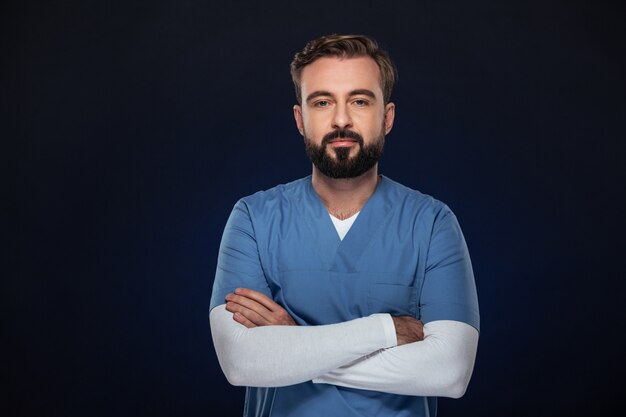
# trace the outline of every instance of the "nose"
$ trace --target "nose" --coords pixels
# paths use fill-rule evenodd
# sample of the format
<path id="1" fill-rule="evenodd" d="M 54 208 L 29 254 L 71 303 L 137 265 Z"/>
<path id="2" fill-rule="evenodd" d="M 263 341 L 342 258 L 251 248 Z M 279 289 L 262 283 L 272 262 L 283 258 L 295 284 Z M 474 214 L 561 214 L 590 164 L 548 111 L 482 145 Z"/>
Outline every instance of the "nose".
<path id="1" fill-rule="evenodd" d="M 332 127 L 336 129 L 343 129 L 347 128 L 352 127 L 352 122 L 350 114 L 347 105 L 343 104 L 338 104 L 335 106 L 332 123 Z"/>

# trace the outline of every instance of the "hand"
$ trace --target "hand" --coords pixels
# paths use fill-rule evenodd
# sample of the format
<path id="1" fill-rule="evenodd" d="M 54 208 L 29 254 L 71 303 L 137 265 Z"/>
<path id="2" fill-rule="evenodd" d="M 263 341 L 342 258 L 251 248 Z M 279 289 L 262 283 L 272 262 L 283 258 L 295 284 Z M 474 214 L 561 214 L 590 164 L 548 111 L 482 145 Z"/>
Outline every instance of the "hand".
<path id="1" fill-rule="evenodd" d="M 233 319 L 248 328 L 270 325 L 296 325 L 296 323 L 285 309 L 265 295 L 259 292 L 244 288 L 237 288 L 234 294 L 230 293 L 226 296 L 226 310 L 233 313 Z"/>
<path id="2" fill-rule="evenodd" d="M 396 331 L 398 346 L 415 342 L 424 340 L 423 326 L 422 322 L 410 316 L 392 317 Z"/>

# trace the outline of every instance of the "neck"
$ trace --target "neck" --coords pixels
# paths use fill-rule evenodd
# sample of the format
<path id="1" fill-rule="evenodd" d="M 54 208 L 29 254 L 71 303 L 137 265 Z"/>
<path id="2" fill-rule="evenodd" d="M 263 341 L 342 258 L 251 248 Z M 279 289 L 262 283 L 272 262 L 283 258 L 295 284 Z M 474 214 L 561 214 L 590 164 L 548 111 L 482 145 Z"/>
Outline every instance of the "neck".
<path id="1" fill-rule="evenodd" d="M 360 176 L 355 178 L 337 179 L 331 178 L 323 174 L 313 165 L 312 186 L 324 204 L 331 215 L 340 219 L 345 219 L 360 211 L 375 190 L 379 180 L 377 169 L 377 165 Z"/>

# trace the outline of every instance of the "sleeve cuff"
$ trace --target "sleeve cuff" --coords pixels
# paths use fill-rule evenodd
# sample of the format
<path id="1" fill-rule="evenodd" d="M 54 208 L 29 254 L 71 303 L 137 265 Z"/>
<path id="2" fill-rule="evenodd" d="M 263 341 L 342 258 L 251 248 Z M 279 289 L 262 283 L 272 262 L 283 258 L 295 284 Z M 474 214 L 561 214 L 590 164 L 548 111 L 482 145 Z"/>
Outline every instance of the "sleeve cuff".
<path id="1" fill-rule="evenodd" d="M 389 348 L 397 346 L 397 339 L 395 327 L 393 320 L 390 314 L 375 314 L 379 319 L 383 327 L 385 338 L 385 348 Z"/>

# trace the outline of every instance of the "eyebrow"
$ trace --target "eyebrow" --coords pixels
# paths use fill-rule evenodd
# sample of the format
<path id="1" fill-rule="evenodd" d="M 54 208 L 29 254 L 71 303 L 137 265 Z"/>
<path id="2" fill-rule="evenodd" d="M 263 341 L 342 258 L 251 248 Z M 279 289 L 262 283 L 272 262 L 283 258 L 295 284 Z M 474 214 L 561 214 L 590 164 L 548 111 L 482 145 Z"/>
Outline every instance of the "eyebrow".
<path id="1" fill-rule="evenodd" d="M 321 96 L 332 96 L 331 92 L 319 90 L 312 93 L 307 96 L 306 101 L 308 103 L 314 99 Z"/>
<path id="2" fill-rule="evenodd" d="M 364 89 L 358 89 L 350 92 L 349 96 L 360 95 L 364 95 L 369 97 L 373 99 L 376 99 L 375 93 L 370 90 Z"/>
<path id="3" fill-rule="evenodd" d="M 366 89 L 358 89 L 352 90 L 349 94 L 349 96 L 362 95 L 368 96 L 373 99 L 376 99 L 375 93 L 370 90 Z M 312 93 L 307 96 L 306 101 L 308 103 L 314 99 L 321 96 L 328 96 L 332 98 L 333 94 L 327 91 L 319 90 Z"/>

